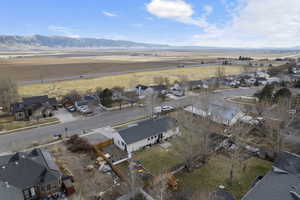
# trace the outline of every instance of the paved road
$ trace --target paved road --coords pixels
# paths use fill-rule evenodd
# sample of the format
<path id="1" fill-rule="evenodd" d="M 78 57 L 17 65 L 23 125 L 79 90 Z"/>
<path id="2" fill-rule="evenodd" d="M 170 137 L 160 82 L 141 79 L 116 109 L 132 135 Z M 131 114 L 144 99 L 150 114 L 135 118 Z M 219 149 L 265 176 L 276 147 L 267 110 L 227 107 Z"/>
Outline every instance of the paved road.
<path id="1" fill-rule="evenodd" d="M 94 78 L 106 76 L 117 75 L 129 73 L 142 72 L 150 71 L 165 70 L 175 69 L 178 67 L 176 66 L 164 66 L 166 67 L 151 68 L 141 69 L 124 71 L 120 72 L 110 72 L 100 73 L 86 74 L 74 76 L 69 76 L 65 77 L 55 78 L 40 80 L 36 80 L 22 81 L 18 82 L 19 85 L 23 85 L 39 83 L 47 83 L 52 82 L 69 80 L 82 79 Z M 193 64 L 185 65 L 184 64 L 185 68 L 197 67 L 201 67 L 220 64 L 222 63 L 216 63 L 202 64 L 198 63 L 200 64 Z"/>
<path id="2" fill-rule="evenodd" d="M 68 132 L 73 134 L 77 134 L 82 133 L 83 130 L 91 130 L 99 128 L 110 125 L 111 126 L 123 123 L 141 118 L 147 114 L 143 108 L 135 108 L 133 109 L 127 109 L 121 111 L 105 112 L 96 116 L 59 124 L 43 127 L 33 129 L 0 136 L 0 152 L 5 152 L 26 147 L 32 144 L 33 141 L 45 142 L 51 138 L 53 134 L 58 133 L 65 133 L 65 128 L 68 128 Z M 250 95 L 256 92 L 258 89 L 231 89 L 229 90 L 224 90 L 217 93 L 216 96 L 218 101 L 225 103 L 224 96 L 230 97 L 234 96 L 245 95 Z M 190 103 L 191 101 L 184 99 L 175 100 L 163 103 L 163 105 L 169 105 L 177 107 L 185 105 Z"/>
<path id="3" fill-rule="evenodd" d="M 54 133 L 65 133 L 65 128 L 68 128 L 68 132 L 73 134 L 77 134 L 82 133 L 83 130 L 90 130 L 110 125 L 115 125 L 129 121 L 141 118 L 145 115 L 145 111 L 143 109 L 137 108 L 139 109 L 121 110 L 123 111 L 106 112 L 100 115 L 70 122 L 48 126 L 42 127 L 37 128 L 28 130 L 0 136 L 0 152 L 5 152 L 17 149 L 21 149 L 30 145 L 35 141 L 44 142 L 50 139 Z"/>

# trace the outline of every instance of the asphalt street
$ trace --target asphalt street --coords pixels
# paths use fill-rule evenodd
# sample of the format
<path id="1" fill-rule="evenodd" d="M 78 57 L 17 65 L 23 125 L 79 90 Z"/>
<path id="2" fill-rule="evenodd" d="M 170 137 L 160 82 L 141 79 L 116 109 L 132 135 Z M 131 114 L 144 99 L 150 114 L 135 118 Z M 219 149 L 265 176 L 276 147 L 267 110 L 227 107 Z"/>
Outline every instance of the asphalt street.
<path id="1" fill-rule="evenodd" d="M 144 108 L 134 108 L 132 109 L 127 109 L 119 111 L 105 112 L 95 116 L 64 123 L 48 126 L 41 127 L 23 131 L 13 133 L 5 135 L 0 135 L 0 152 L 12 151 L 17 149 L 21 149 L 27 147 L 31 145 L 33 141 L 37 141 L 43 143 L 49 140 L 54 134 L 59 133 L 64 135 L 67 134 L 79 134 L 85 131 L 96 129 L 106 126 L 112 126 L 128 122 L 134 120 L 139 119 L 146 116 L 146 112 Z M 258 89 L 251 89 L 233 89 L 217 91 L 215 94 L 216 100 L 225 103 L 224 97 L 229 97 L 245 95 L 251 95 L 255 93 Z M 192 102 L 192 98 L 198 98 L 196 97 L 189 97 L 184 99 L 175 100 L 163 103 L 162 105 L 168 105 L 176 107 L 188 105 Z M 69 129 L 66 134 L 65 128 Z"/>

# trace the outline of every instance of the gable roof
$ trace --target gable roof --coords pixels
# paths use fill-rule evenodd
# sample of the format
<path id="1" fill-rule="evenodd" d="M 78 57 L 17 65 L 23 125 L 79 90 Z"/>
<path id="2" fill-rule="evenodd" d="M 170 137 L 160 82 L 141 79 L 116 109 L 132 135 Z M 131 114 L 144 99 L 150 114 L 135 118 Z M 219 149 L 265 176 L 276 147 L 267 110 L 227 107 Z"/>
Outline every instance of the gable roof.
<path id="1" fill-rule="evenodd" d="M 47 151 L 40 149 L 35 149 L 30 152 L 19 152 L 11 155 L 1 156 L 0 159 L 0 182 L 7 182 L 11 186 L 15 187 L 22 190 L 36 185 L 41 185 L 58 180 L 61 176 L 61 172 L 59 170 L 57 166 L 54 162 L 51 156 Z"/>
<path id="2" fill-rule="evenodd" d="M 0 181 L 0 195 L 1 199 L 8 200 L 24 200 L 24 198 L 23 194 L 21 190 L 13 186 L 9 185 L 6 183 Z"/>
<path id="3" fill-rule="evenodd" d="M 46 95 L 42 96 L 36 96 L 23 98 L 23 102 L 25 106 L 29 106 L 33 104 L 39 104 L 44 103 L 48 101 L 48 96 Z"/>
<path id="4" fill-rule="evenodd" d="M 240 110 L 234 107 L 225 106 L 223 105 L 213 104 L 209 104 L 207 107 L 202 104 L 196 104 L 192 106 L 188 106 L 185 110 L 189 112 L 191 112 L 195 114 L 202 115 L 201 111 L 202 112 L 205 112 L 205 115 L 209 115 L 215 117 L 219 119 L 231 121 L 237 114 L 241 112 Z M 207 112 L 209 113 L 206 113 Z"/>
<path id="5" fill-rule="evenodd" d="M 300 169 L 299 171 L 300 165 L 300 156 L 298 155 L 287 152 L 280 152 L 277 157 L 274 163 L 273 169 L 270 171 L 241 199 L 244 200 L 264 200 L 268 199 L 273 200 L 298 200 L 300 192 Z"/>
<path id="6" fill-rule="evenodd" d="M 140 122 L 137 124 L 133 126 L 119 131 L 119 133 L 122 138 L 125 142 L 127 144 L 131 144 L 136 142 L 159 134 L 165 132 L 169 130 L 174 126 L 175 120 L 169 117 L 164 117 L 162 118 L 154 119 L 150 119 Z"/>

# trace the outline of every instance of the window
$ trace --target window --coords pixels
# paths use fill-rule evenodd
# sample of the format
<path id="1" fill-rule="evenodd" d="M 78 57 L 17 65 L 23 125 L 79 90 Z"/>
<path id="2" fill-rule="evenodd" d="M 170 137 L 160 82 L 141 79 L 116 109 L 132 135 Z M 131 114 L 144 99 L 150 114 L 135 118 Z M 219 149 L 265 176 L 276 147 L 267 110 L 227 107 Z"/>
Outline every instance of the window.
<path id="1" fill-rule="evenodd" d="M 47 191 L 51 191 L 51 184 L 48 184 L 47 187 Z"/>
<path id="2" fill-rule="evenodd" d="M 30 192 L 27 188 L 27 190 L 24 190 L 23 192 L 25 199 L 27 199 L 31 198 Z"/>

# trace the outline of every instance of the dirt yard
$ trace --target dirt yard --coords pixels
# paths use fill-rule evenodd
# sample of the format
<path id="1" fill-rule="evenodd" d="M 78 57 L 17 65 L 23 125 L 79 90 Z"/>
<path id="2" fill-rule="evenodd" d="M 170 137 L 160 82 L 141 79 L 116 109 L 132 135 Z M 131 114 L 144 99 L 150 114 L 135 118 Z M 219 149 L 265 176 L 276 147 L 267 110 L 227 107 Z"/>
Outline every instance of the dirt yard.
<path id="1" fill-rule="evenodd" d="M 105 191 L 113 185 L 113 178 L 111 174 L 105 174 L 96 168 L 90 171 L 86 170 L 86 166 L 90 165 L 94 165 L 96 160 L 95 156 L 91 153 L 92 154 L 82 153 L 73 153 L 69 151 L 64 143 L 61 143 L 48 147 L 48 151 L 52 153 L 52 155 L 57 163 L 61 166 L 61 165 L 65 165 L 70 171 L 74 177 L 75 183 L 75 187 L 78 193 L 72 198 L 77 199 L 74 197 L 82 195 L 80 199 L 91 199 L 92 196 L 99 195 L 99 193 Z"/>

